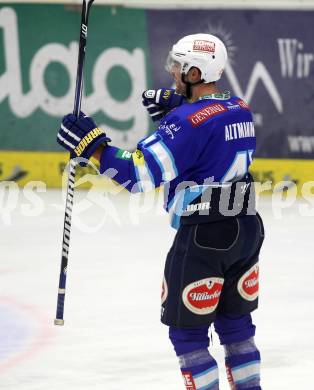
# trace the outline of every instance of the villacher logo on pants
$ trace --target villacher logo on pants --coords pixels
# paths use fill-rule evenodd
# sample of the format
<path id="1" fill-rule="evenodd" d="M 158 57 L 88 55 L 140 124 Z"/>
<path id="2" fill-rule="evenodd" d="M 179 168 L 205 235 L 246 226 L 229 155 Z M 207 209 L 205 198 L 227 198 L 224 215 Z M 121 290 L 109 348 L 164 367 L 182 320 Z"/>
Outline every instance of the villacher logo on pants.
<path id="1" fill-rule="evenodd" d="M 257 263 L 246 272 L 245 273 L 240 279 L 238 283 L 238 291 L 242 298 L 249 301 L 253 301 L 258 297 L 259 291 L 259 267 L 258 263 Z"/>
<path id="2" fill-rule="evenodd" d="M 184 304 L 189 310 L 195 314 L 206 315 L 212 313 L 216 308 L 218 304 L 221 293 L 224 280 L 223 278 L 207 278 L 199 281 L 194 282 L 185 287 L 183 291 L 182 297 Z"/>

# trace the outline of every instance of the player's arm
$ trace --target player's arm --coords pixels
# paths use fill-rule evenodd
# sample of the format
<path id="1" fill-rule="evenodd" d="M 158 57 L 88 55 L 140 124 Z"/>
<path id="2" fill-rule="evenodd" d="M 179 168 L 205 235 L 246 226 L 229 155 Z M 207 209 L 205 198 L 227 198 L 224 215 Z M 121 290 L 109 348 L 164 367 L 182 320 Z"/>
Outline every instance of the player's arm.
<path id="1" fill-rule="evenodd" d="M 107 145 L 102 150 L 98 150 L 94 156 L 100 161 L 100 173 L 110 177 L 116 182 L 132 193 L 143 192 L 149 191 L 160 186 L 161 182 L 160 176 L 149 156 L 145 155 L 141 150 L 137 149 L 133 153 L 115 146 Z"/>
<path id="2" fill-rule="evenodd" d="M 156 132 L 138 143 L 137 148 L 133 153 L 124 150 L 114 146 L 108 145 L 101 151 L 97 153 L 100 163 L 100 173 L 107 175 L 133 193 L 140 192 L 146 192 L 158 187 L 164 183 L 173 180 L 178 176 L 179 172 L 175 162 L 175 158 L 172 152 L 166 146 L 158 132 Z"/>
<path id="3" fill-rule="evenodd" d="M 165 126 L 161 125 L 156 132 L 139 142 L 136 151 L 132 153 L 107 144 L 109 139 L 104 132 L 100 130 L 92 119 L 83 115 L 78 119 L 73 119 L 73 115 L 69 114 L 63 118 L 62 124 L 58 136 L 58 141 L 63 147 L 71 152 L 71 157 L 81 157 L 88 159 L 92 156 L 96 157 L 100 162 L 100 172 L 110 177 L 131 192 L 144 192 L 158 187 L 163 183 L 173 180 L 180 174 L 189 168 L 195 156 L 195 140 L 180 122 L 179 118 L 175 118 Z"/>
<path id="4" fill-rule="evenodd" d="M 93 156 L 100 161 L 100 172 L 108 176 L 131 192 L 143 192 L 154 188 L 159 187 L 164 178 L 157 161 L 147 150 L 141 151 L 140 145 L 134 154 L 114 146 L 108 145 L 109 139 L 103 130 L 99 129 L 93 119 L 82 113 L 78 119 L 72 114 L 66 115 L 63 119 L 57 136 L 57 140 L 60 145 L 70 152 L 71 158 L 75 158 L 80 157 L 79 164 L 83 166 L 87 164 L 89 159 Z"/>

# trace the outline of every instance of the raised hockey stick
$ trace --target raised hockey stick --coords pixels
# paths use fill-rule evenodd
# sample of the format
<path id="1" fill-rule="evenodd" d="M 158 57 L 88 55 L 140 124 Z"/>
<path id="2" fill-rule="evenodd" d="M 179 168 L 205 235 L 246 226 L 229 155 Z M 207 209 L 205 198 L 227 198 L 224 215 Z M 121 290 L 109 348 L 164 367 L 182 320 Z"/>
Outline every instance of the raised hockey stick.
<path id="1" fill-rule="evenodd" d="M 76 168 L 76 161 L 71 159 L 70 159 L 67 187 L 67 191 L 65 211 L 62 248 L 61 265 L 59 281 L 56 315 L 54 322 L 55 325 L 64 325 L 64 305 L 66 286 L 67 271 L 69 247 L 70 241 L 71 221 L 74 193 L 74 188 Z M 73 114 L 77 117 L 79 117 L 83 85 L 83 74 L 85 55 L 87 40 L 88 21 L 90 8 L 94 0 L 83 0 L 81 20 L 79 46 L 79 47 L 76 83 L 74 107 Z"/>

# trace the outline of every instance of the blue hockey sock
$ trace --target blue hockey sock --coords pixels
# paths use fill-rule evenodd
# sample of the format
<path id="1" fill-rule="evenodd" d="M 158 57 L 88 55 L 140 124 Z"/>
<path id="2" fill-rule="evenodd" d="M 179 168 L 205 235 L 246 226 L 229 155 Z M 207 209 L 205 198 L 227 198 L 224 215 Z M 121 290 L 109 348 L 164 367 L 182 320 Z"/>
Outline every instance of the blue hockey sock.
<path id="1" fill-rule="evenodd" d="M 182 374 L 186 388 L 186 390 L 219 390 L 219 382 L 218 369 L 217 364 L 215 360 L 209 353 L 207 349 L 202 349 L 179 356 L 179 361 Z"/>
<path id="2" fill-rule="evenodd" d="M 187 390 L 219 390 L 219 384 L 218 369 L 216 361 L 208 352 L 209 341 L 208 334 L 208 326 L 204 326 L 199 328 L 189 329 L 183 329 L 172 327 L 169 328 L 169 336 L 179 359 L 180 367 L 183 377 L 186 389 Z"/>
<path id="3" fill-rule="evenodd" d="M 256 347 L 253 336 L 249 339 L 236 343 L 224 345 L 225 351 L 225 360 L 228 378 L 232 390 L 261 390 L 260 383 L 260 354 Z"/>

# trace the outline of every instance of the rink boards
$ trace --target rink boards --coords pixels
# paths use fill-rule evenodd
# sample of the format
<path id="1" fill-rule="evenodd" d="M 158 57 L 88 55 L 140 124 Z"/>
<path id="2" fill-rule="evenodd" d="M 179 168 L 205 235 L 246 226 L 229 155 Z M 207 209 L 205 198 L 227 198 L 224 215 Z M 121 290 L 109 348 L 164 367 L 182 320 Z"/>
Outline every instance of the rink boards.
<path id="1" fill-rule="evenodd" d="M 134 150 L 138 142 L 155 129 L 141 103 L 141 93 L 148 88 L 170 87 L 173 81 L 163 68 L 171 45 L 183 35 L 195 32 L 195 24 L 200 31 L 218 35 L 226 43 L 230 59 L 218 86 L 223 90 L 228 89 L 245 100 L 252 108 L 257 139 L 257 147 L 252 172 L 256 181 L 267 183 L 265 193 L 279 190 L 285 186 L 291 189 L 296 182 L 299 194 L 304 183 L 313 180 L 314 164 L 313 99 L 314 77 L 313 10 L 275 10 L 219 9 L 169 10 L 103 6 L 97 5 L 92 10 L 85 70 L 84 92 L 82 102 L 82 110 L 93 117 L 97 124 L 107 132 L 113 144 L 127 150 Z M 80 6 L 55 4 L 13 4 L 9 2 L 0 5 L 0 181 L 12 180 L 24 187 L 30 180 L 41 181 L 49 188 L 59 188 L 62 184 L 61 179 L 68 157 L 56 142 L 56 135 L 62 116 L 73 109 L 80 10 Z M 89 187 L 89 179 L 102 187 L 105 181 L 96 177 L 94 168 L 86 169 L 79 168 L 77 174 L 82 187 Z"/>
<path id="2" fill-rule="evenodd" d="M 62 182 L 67 176 L 63 174 L 68 161 L 68 153 L 58 152 L 32 152 L 0 151 L 0 181 L 15 181 L 20 186 L 24 186 L 31 181 L 42 181 L 47 188 L 61 188 Z M 304 184 L 312 181 L 313 185 L 314 160 L 288 159 L 278 159 L 256 158 L 253 163 L 250 170 L 256 182 L 260 182 L 264 187 L 263 193 L 270 194 L 273 190 L 278 191 L 285 186 L 289 188 L 296 184 L 300 196 Z M 77 167 L 78 188 L 89 188 L 92 186 L 102 187 L 110 185 L 110 180 L 99 176 L 96 168 L 97 164 L 85 168 Z"/>

